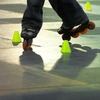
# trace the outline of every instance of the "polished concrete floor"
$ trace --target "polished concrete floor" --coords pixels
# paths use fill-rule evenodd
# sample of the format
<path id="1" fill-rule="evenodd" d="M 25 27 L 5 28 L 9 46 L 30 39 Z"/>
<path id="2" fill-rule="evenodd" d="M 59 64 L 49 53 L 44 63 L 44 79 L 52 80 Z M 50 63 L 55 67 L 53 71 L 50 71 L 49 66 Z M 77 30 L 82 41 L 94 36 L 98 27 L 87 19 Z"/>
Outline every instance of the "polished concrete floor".
<path id="1" fill-rule="evenodd" d="M 92 10 L 93 11 L 85 11 L 91 20 L 95 22 L 96 26 L 95 30 L 91 31 L 89 30 L 87 34 L 83 35 L 81 35 L 77 38 L 76 39 L 72 38 L 69 44 L 71 49 L 71 53 L 62 54 L 60 51 L 61 51 L 61 46 L 63 42 L 63 41 L 60 34 L 59 36 L 56 31 L 60 26 L 61 24 L 61 20 L 51 8 L 51 7 L 48 2 L 48 0 L 46 0 L 43 11 L 44 11 L 43 20 L 44 18 L 43 26 L 40 32 L 37 37 L 33 41 L 32 47 L 32 51 L 23 51 L 22 47 L 22 43 L 17 44 L 19 45 L 14 45 L 12 42 L 14 31 L 19 31 L 20 34 L 21 30 L 21 19 L 26 6 L 26 0 L 0 0 L 0 56 L 0 100 L 100 100 L 100 44 L 100 10 L 99 12 L 100 6 L 100 0 L 89 0 L 91 4 Z M 82 6 L 84 8 L 87 1 L 85 0 L 78 0 L 79 2 Z"/>

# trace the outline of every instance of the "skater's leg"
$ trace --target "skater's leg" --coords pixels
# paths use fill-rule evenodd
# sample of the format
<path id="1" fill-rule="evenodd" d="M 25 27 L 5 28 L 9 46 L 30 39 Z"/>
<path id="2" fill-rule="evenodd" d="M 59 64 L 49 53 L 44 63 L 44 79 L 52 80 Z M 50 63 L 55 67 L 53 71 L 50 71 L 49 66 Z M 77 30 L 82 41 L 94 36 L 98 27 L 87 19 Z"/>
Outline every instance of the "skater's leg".
<path id="1" fill-rule="evenodd" d="M 84 12 L 82 8 L 76 0 L 49 0 L 49 1 L 51 4 L 53 8 L 56 12 L 61 18 L 63 22 L 64 26 L 69 27 L 73 27 L 77 25 L 81 24 L 87 21 L 88 21 L 88 17 L 87 16 Z"/>
<path id="2" fill-rule="evenodd" d="M 68 12 L 69 14 L 69 15 L 72 21 L 74 22 L 75 26 L 81 24 L 82 24 L 89 20 L 86 14 L 83 9 L 80 5 L 76 0 L 62 0 L 62 4 L 64 5 L 64 9 L 67 9 L 65 10 L 67 14 Z"/>
<path id="3" fill-rule="evenodd" d="M 69 12 L 66 12 L 63 5 L 61 0 L 49 0 L 50 3 L 52 7 L 58 15 L 62 20 L 63 23 L 67 23 L 67 26 L 71 26 L 74 25 L 73 19 L 72 21 L 68 13 Z"/>
<path id="4" fill-rule="evenodd" d="M 22 31 L 21 36 L 24 38 L 28 38 L 32 37 L 32 38 L 36 37 L 42 25 L 42 19 L 43 21 L 42 16 L 42 9 L 44 2 L 44 0 L 27 0 L 27 7 L 24 13 L 22 21 Z M 28 32 L 29 32 L 29 36 L 28 34 L 26 35 L 24 35 Z"/>
<path id="5" fill-rule="evenodd" d="M 63 24 L 62 25 L 58 30 L 59 35 L 60 34 L 65 34 L 63 35 L 63 39 L 65 39 L 70 40 L 70 36 L 78 37 L 76 36 L 78 36 L 77 32 L 82 32 L 86 29 L 88 28 L 89 29 L 93 29 L 95 28 L 95 24 L 92 22 L 93 23 L 89 22 L 89 20 L 86 14 L 82 8 L 76 0 L 49 0 L 49 1 L 53 8 L 62 20 Z M 79 25 L 81 26 L 79 27 L 74 30 L 73 29 L 74 26 L 76 26 Z"/>
<path id="6" fill-rule="evenodd" d="M 74 26 L 76 26 L 82 24 L 82 28 L 84 28 L 85 25 L 86 27 L 89 21 L 88 17 L 87 16 L 80 5 L 79 4 L 76 0 L 49 0 L 49 1 L 51 4 L 53 8 L 60 17 L 61 18 L 63 23 L 61 27 L 58 29 L 58 33 L 61 34 L 66 33 L 70 33 L 70 32 Z"/>

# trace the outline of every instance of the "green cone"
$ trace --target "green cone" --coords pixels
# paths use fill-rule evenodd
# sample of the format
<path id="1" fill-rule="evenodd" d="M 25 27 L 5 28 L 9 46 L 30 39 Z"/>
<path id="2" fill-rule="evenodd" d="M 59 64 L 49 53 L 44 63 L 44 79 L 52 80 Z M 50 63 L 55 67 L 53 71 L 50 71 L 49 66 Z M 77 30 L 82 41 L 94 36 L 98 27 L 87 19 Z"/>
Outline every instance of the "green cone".
<path id="1" fill-rule="evenodd" d="M 20 35 L 18 31 L 15 31 L 12 39 L 12 43 L 18 43 L 22 42 Z"/>
<path id="2" fill-rule="evenodd" d="M 71 53 L 71 51 L 68 40 L 64 40 L 63 44 L 62 45 L 61 53 Z"/>

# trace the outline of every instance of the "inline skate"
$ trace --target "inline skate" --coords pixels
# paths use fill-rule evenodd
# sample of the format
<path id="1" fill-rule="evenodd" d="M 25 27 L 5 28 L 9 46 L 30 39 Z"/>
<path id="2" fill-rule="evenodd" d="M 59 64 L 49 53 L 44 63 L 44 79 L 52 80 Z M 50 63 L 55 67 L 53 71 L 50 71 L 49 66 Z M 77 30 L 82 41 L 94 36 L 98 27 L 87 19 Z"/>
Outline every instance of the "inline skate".
<path id="1" fill-rule="evenodd" d="M 36 31 L 30 28 L 24 28 L 23 30 L 22 28 L 21 36 L 23 39 L 23 49 L 26 51 L 32 49 L 31 47 L 33 40 L 33 39 L 36 35 L 35 32 Z"/>
<path id="2" fill-rule="evenodd" d="M 93 30 L 95 27 L 95 26 L 94 22 L 88 21 L 80 25 L 75 28 L 71 27 L 72 28 L 67 28 L 62 25 L 58 30 L 59 35 L 60 34 L 63 34 L 62 37 L 63 40 L 67 40 L 70 41 L 71 39 L 71 37 L 76 38 L 81 34 L 86 34 L 88 30 L 89 28 L 89 30 Z"/>

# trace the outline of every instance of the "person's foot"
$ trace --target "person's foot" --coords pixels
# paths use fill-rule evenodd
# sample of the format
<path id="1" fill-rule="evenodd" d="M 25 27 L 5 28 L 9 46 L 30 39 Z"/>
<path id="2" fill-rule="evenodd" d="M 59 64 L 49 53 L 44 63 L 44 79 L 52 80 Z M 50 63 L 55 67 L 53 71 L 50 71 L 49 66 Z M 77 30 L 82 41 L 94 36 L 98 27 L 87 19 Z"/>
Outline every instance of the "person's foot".
<path id="1" fill-rule="evenodd" d="M 21 37 L 25 39 L 31 39 L 36 37 L 36 31 L 34 29 L 28 28 L 23 28 L 21 33 Z"/>
<path id="2" fill-rule="evenodd" d="M 67 27 L 62 24 L 62 26 L 56 31 L 60 34 L 66 34 L 70 32 L 70 30 L 74 27 Z"/>

